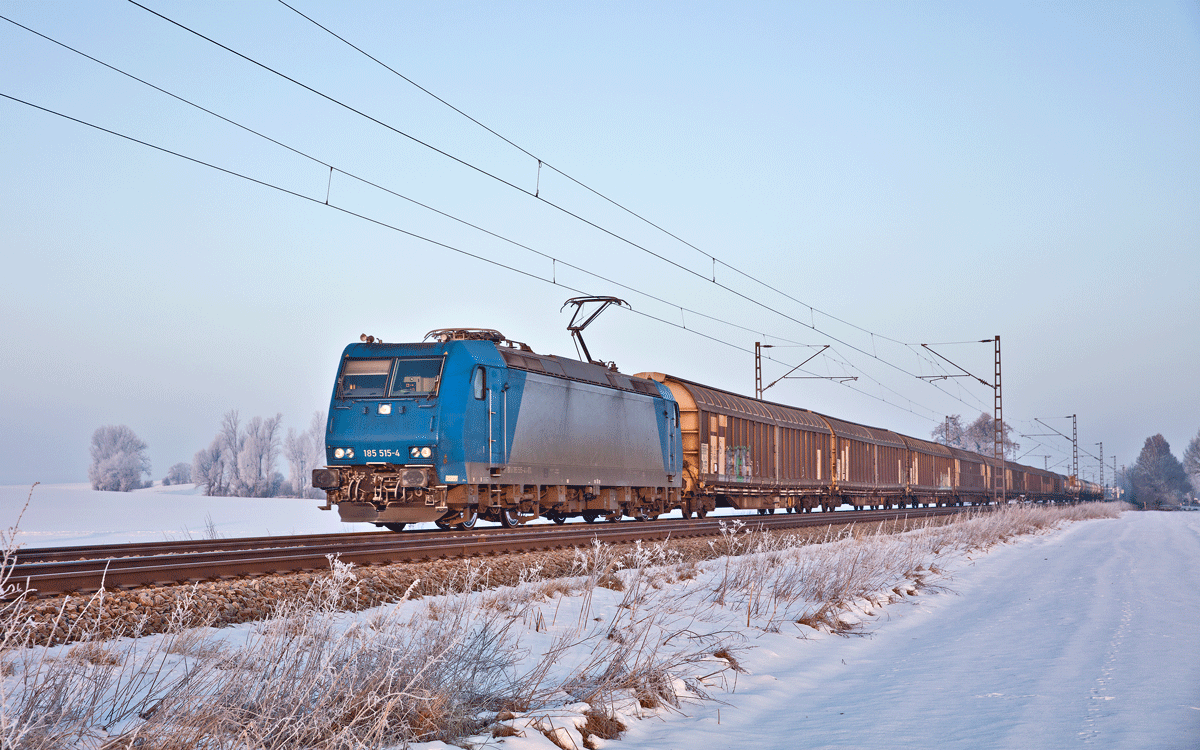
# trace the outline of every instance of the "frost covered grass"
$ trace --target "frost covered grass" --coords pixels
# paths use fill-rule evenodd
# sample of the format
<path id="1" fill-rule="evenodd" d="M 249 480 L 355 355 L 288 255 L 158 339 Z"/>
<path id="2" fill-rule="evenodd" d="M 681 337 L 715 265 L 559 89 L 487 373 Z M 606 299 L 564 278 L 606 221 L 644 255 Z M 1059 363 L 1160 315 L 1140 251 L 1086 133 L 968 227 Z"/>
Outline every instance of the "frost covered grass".
<path id="1" fill-rule="evenodd" d="M 1116 516 L 1120 509 L 1113 504 L 1055 508 L 1012 506 L 947 525 L 931 525 L 894 534 L 846 529 L 819 545 L 797 535 L 760 533 L 734 520 L 710 546 L 709 555 L 686 555 L 664 543 L 619 548 L 598 544 L 575 551 L 571 576 L 548 578 L 538 565 L 527 567 L 514 585 L 490 587 L 487 567 L 468 567 L 460 577 L 444 582 L 439 593 L 415 598 L 414 585 L 394 603 L 353 612 L 362 594 L 359 572 L 333 558 L 329 575 L 316 579 L 302 597 L 277 602 L 269 617 L 259 622 L 220 629 L 193 625 L 208 616 L 197 597 L 177 597 L 165 632 L 145 636 L 135 625 L 121 638 L 101 637 L 104 591 L 82 604 L 69 645 L 43 646 L 32 638 L 19 598 L 3 605 L 0 636 L 0 748 L 126 747 L 157 748 L 395 747 L 439 741 L 474 747 L 504 736 L 522 736 L 560 748 L 599 747 L 640 717 L 678 711 L 736 683 L 740 654 L 761 631 L 807 635 L 858 632 L 879 608 L 942 586 L 943 562 L 1074 520 Z"/>

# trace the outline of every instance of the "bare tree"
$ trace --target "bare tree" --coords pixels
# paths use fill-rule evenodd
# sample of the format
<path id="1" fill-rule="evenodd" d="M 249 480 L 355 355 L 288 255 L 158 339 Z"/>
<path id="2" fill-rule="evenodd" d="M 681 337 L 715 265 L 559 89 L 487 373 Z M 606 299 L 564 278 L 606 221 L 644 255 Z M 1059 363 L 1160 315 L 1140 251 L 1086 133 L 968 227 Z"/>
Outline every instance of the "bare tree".
<path id="1" fill-rule="evenodd" d="M 995 422 L 992 416 L 982 412 L 970 425 L 963 427 L 960 415 L 949 415 L 944 422 L 935 427 L 931 434 L 934 440 L 941 444 L 974 452 L 989 457 L 994 455 L 995 429 Z M 1003 456 L 1010 458 L 1015 457 L 1021 447 L 1011 439 L 1012 428 L 1006 422 L 1003 427 Z"/>
<path id="2" fill-rule="evenodd" d="M 171 485 L 186 484 L 191 482 L 192 468 L 192 464 L 180 462 L 174 465 L 169 470 L 163 480 L 163 485 Z"/>
<path id="3" fill-rule="evenodd" d="M 146 486 L 142 479 L 143 475 L 149 475 L 151 466 L 147 451 L 148 446 L 127 425 L 99 427 L 93 434 L 90 451 L 92 460 L 89 470 L 89 476 L 93 489 L 111 491 L 128 491 Z"/>
<path id="4" fill-rule="evenodd" d="M 218 435 L 222 449 L 222 484 L 226 490 L 220 494 L 239 494 L 245 485 L 240 473 L 239 458 L 246 437 L 240 428 L 239 414 L 237 410 L 231 410 L 223 416 Z"/>
<path id="5" fill-rule="evenodd" d="M 1184 469 L 1193 485 L 1196 490 L 1200 491 L 1200 430 L 1197 435 L 1190 441 L 1184 453 L 1183 465 Z"/>
<path id="6" fill-rule="evenodd" d="M 253 497 L 269 497 L 274 495 L 279 488 L 280 481 L 276 481 L 276 465 L 280 451 L 280 441 L 279 428 L 282 418 L 280 413 L 274 417 L 266 419 L 255 417 L 246 425 L 245 433 L 241 435 L 242 448 L 237 455 L 238 479 L 238 494 Z"/>
<path id="7" fill-rule="evenodd" d="M 195 454 L 192 466 L 192 476 L 198 486 L 203 486 L 205 495 L 212 496 L 223 496 L 227 494 L 227 484 L 225 480 L 225 468 L 224 442 L 219 434 L 213 441 L 208 448 L 202 449 Z"/>
<path id="8" fill-rule="evenodd" d="M 289 466 L 289 482 L 292 493 L 299 497 L 311 497 L 316 493 L 311 486 L 311 469 L 324 465 L 324 430 L 325 418 L 322 412 L 318 411 L 314 413 L 308 429 L 299 433 L 290 427 L 285 442 L 284 454 Z"/>
<path id="9" fill-rule="evenodd" d="M 939 424 L 931 433 L 931 437 L 938 443 L 949 446 L 962 448 L 965 429 L 961 422 L 961 415 L 956 414 L 947 416 L 944 422 Z"/>
<path id="10" fill-rule="evenodd" d="M 994 456 L 995 446 L 995 421 L 992 416 L 986 413 L 982 413 L 964 430 L 963 443 L 964 449 L 986 456 Z M 1011 425 L 1004 423 L 1002 433 L 1002 455 L 1010 459 L 1015 457 L 1021 446 L 1011 439 Z"/>

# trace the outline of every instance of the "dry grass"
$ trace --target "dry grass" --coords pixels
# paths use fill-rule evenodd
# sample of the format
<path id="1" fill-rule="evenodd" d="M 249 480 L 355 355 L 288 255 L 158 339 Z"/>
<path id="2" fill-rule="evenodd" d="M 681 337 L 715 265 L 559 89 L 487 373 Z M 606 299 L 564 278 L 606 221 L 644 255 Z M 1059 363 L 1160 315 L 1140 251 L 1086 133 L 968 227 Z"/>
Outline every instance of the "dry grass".
<path id="1" fill-rule="evenodd" d="M 614 715 L 595 710 L 590 710 L 584 713 L 585 722 L 579 728 L 584 737 L 584 746 L 590 749 L 596 747 L 591 741 L 592 736 L 607 740 L 619 740 L 627 729 L 626 725 Z"/>

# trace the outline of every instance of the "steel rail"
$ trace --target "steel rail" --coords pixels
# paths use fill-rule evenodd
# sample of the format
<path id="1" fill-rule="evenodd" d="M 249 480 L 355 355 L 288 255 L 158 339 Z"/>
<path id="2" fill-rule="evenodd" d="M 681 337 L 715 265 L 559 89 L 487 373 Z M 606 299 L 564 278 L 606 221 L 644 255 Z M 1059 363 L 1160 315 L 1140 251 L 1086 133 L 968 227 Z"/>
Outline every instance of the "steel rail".
<path id="1" fill-rule="evenodd" d="M 86 560 L 36 556 L 43 550 L 26 550 L 17 560 L 9 580 L 9 598 L 23 590 L 42 598 L 70 592 L 86 593 L 105 588 L 130 588 L 329 569 L 329 555 L 359 566 L 442 559 L 477 557 L 590 545 L 595 540 L 610 543 L 719 535 L 730 522 L 740 521 L 746 528 L 783 529 L 933 517 L 974 510 L 966 507 L 872 511 L 841 511 L 833 513 L 709 517 L 702 520 L 675 519 L 659 521 L 522 527 L 514 529 L 491 527 L 468 531 L 394 534 L 366 533 L 225 540 L 201 540 L 188 549 L 186 542 L 168 543 L 168 553 L 161 544 L 77 547 L 74 553 L 87 555 Z M 129 554 L 136 547 L 151 554 Z M 70 547 L 58 551 L 69 556 Z"/>

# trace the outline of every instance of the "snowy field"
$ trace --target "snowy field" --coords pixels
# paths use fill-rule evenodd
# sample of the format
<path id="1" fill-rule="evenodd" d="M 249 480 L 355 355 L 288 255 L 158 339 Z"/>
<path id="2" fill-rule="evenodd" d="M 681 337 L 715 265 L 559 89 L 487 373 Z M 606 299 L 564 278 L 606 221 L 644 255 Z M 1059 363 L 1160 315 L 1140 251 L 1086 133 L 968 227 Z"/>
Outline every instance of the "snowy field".
<path id="1" fill-rule="evenodd" d="M 681 715 L 633 724 L 621 747 L 658 750 L 704 748 L 934 748 L 1044 750 L 1090 747 L 1196 750 L 1200 742 L 1200 513 L 1128 513 L 1115 520 L 1082 521 L 1051 535 L 1029 537 L 951 566 L 947 591 L 888 606 L 874 618 L 863 637 L 784 634 L 751 634 L 735 692 L 721 695 L 719 726 L 714 705 L 691 706 Z"/>
<path id="2" fill-rule="evenodd" d="M 16 542 L 26 548 L 147 542 L 204 538 L 210 532 L 225 538 L 378 531 L 389 533 L 369 524 L 342 524 L 336 511 L 317 510 L 324 502 L 316 499 L 207 497 L 194 485 L 156 486 L 130 492 L 99 492 L 84 484 L 37 485 L 21 522 Z M 30 493 L 30 485 L 0 485 L 0 530 L 11 527 Z M 410 525 L 411 529 L 434 529 L 433 523 Z M 713 516 L 732 515 L 737 512 L 722 508 Z M 662 518 L 680 518 L 680 513 L 675 511 Z M 499 525 L 480 521 L 480 527 Z M 540 518 L 536 523 L 551 523 Z"/>
<path id="3" fill-rule="evenodd" d="M 1200 739 L 1200 513 L 1125 513 L 1118 518 L 1076 522 L 1048 533 L 1018 537 L 985 553 L 954 551 L 951 532 L 941 529 L 730 558 L 693 565 L 625 566 L 623 591 L 595 584 L 612 566 L 592 564 L 592 581 L 560 587 L 544 581 L 480 594 L 429 597 L 349 615 L 327 608 L 286 625 L 253 624 L 112 642 L 96 652 L 64 646 L 38 651 L 42 666 L 77 663 L 90 670 L 88 684 L 105 668 L 142 662 L 161 675 L 184 674 L 226 697 L 222 705 L 262 704 L 263 694 L 250 694 L 266 671 L 288 671 L 288 679 L 271 683 L 267 704 L 294 707 L 319 694 L 319 704 L 332 703 L 340 688 L 327 671 L 302 680 L 314 662 L 336 664 L 343 649 L 357 655 L 333 671 L 342 680 L 372 647 L 401 662 L 382 669 L 375 660 L 361 680 L 428 669 L 427 683 L 383 686 L 400 694 L 423 695 L 441 685 L 452 698 L 479 689 L 462 674 L 494 660 L 489 689 L 525 694 L 528 707 L 504 719 L 514 736 L 469 732 L 462 746 L 538 750 L 584 747 L 585 712 L 601 708 L 627 725 L 621 739 L 588 738 L 589 746 L 644 750 L 744 748 L 1198 748 Z M 839 610 L 849 635 L 809 626 L 822 588 L 854 594 Z M 203 721 L 184 710 L 200 702 L 186 696 L 166 713 L 174 733 Z M 301 630 L 320 648 L 293 663 L 279 644 L 295 642 Z M 851 584 L 832 579 L 829 572 L 859 569 L 860 580 Z M 107 733 L 96 729 L 88 739 L 64 747 L 99 747 Z M 280 727 L 300 726 L 308 711 L 298 708 Z M 616 668 L 622 684 L 591 690 Z M 537 675 L 536 685 L 511 685 L 511 676 Z M 27 662 L 16 668 L 11 680 L 42 668 Z M 456 746 L 427 741 L 413 748 L 448 750 Z M 138 723 L 129 717 L 108 727 L 116 733 Z M 460 651 L 480 643 L 477 634 L 489 634 L 483 652 Z"/>
<path id="4" fill-rule="evenodd" d="M 21 522 L 16 542 L 24 547 L 40 547 L 147 542 L 204 538 L 210 520 L 216 533 L 223 537 L 253 537 L 371 530 L 370 526 L 341 524 L 336 512 L 324 512 L 317 509 L 320 499 L 270 498 L 262 499 L 205 497 L 193 485 L 157 486 L 125 493 L 93 491 L 89 484 L 37 485 Z M 30 492 L 29 485 L 0 485 L 0 528 L 7 528 L 14 523 Z"/>

